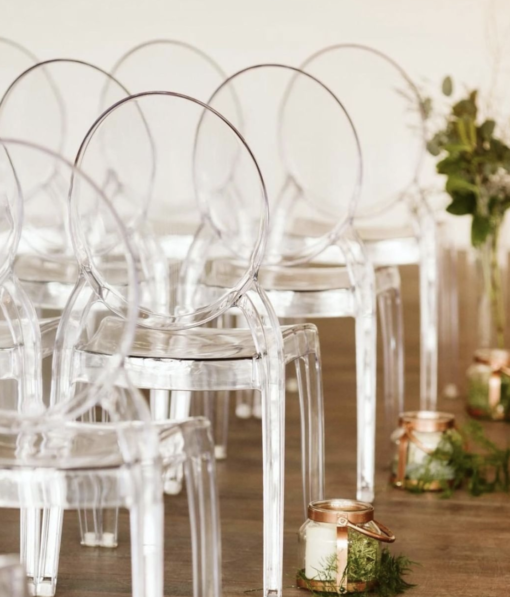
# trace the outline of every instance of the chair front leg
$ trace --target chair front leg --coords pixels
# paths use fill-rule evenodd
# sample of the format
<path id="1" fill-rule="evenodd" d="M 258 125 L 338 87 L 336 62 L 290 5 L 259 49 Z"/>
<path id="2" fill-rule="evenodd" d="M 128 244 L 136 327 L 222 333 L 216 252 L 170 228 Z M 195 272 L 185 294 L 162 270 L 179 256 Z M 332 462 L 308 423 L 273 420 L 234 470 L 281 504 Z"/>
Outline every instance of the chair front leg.
<path id="1" fill-rule="evenodd" d="M 374 268 L 369 260 L 362 242 L 354 229 L 350 228 L 338 242 L 345 259 L 353 289 L 356 345 L 357 412 L 357 499 L 370 502 L 374 500 L 376 399 L 376 347 L 377 335 L 376 312 L 376 292 Z"/>
<path id="2" fill-rule="evenodd" d="M 417 222 L 419 229 L 420 275 L 420 410 L 436 410 L 437 406 L 438 366 L 438 270 L 436 225 L 433 215 L 422 209 Z"/>
<path id="3" fill-rule="evenodd" d="M 163 597 L 163 554 L 164 520 L 163 491 L 161 479 L 161 468 L 151 463 L 139 465 L 138 469 L 131 471 L 135 498 L 130 509 L 132 588 L 132 597 Z"/>
<path id="4" fill-rule="evenodd" d="M 438 244 L 439 286 L 442 299 L 438 304 L 438 341 L 440 357 L 438 361 L 438 374 L 441 392 L 446 398 L 456 398 L 459 394 L 459 315 L 458 282 L 457 251 L 455 244 L 451 241 L 446 222 L 438 224 L 438 232 L 439 240 Z"/>
<path id="5" fill-rule="evenodd" d="M 54 597 L 56 589 L 63 519 L 63 509 L 55 507 L 42 509 L 34 508 L 22 508 L 20 512 L 20 548 L 21 560 L 25 567 L 30 591 L 32 595 L 40 597 Z"/>
<path id="6" fill-rule="evenodd" d="M 260 385 L 262 410 L 263 468 L 263 482 L 264 586 L 264 597 L 274 596 L 278 597 L 282 596 L 283 561 L 284 448 L 285 444 L 285 365 L 283 347 L 283 341 L 279 324 L 268 298 L 257 284 L 254 298 L 257 302 L 257 309 L 248 295 L 243 296 L 238 303 L 246 319 L 251 330 L 258 356 L 254 363 Z"/>
<path id="7" fill-rule="evenodd" d="M 193 571 L 193 595 L 197 597 L 221 597 L 221 546 L 220 517 L 215 470 L 214 445 L 209 422 L 203 419 L 198 419 L 182 425 L 186 453 L 185 468 L 186 485 L 190 518 L 192 545 Z M 186 433 L 189 427 L 190 433 Z"/>
<path id="8" fill-rule="evenodd" d="M 379 316 L 381 324 L 384 365 L 384 381 L 386 428 L 388 440 L 396 427 L 399 414 L 404 411 L 404 358 L 403 317 L 400 287 L 400 276 L 397 267 L 385 267 L 376 269 L 376 280 Z"/>
<path id="9" fill-rule="evenodd" d="M 325 471 L 324 446 L 324 418 L 322 378 L 320 355 L 318 345 L 318 334 L 316 334 L 315 348 L 311 348 L 309 353 L 295 360 L 296 375 L 300 405 L 302 466 L 303 502 L 304 515 L 306 519 L 307 508 L 310 502 L 324 499 Z"/>

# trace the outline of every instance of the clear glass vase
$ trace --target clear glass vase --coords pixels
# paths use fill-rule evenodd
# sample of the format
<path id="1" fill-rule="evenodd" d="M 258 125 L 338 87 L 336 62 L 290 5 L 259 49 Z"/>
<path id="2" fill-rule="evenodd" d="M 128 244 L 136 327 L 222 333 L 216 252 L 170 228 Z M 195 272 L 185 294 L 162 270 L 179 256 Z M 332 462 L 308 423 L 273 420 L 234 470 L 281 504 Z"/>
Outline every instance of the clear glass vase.
<path id="1" fill-rule="evenodd" d="M 504 286 L 503 282 L 506 278 L 504 268 L 505 263 L 504 254 L 499 248 L 499 228 L 495 233 L 489 236 L 485 243 L 476 249 L 477 266 L 475 284 L 477 292 L 477 340 L 472 364 L 467 371 L 467 409 L 470 415 L 477 418 L 500 420 L 508 419 L 510 412 L 510 367 L 510 354 L 506 349 L 506 327 Z"/>
<path id="2" fill-rule="evenodd" d="M 484 244 L 475 249 L 476 253 L 476 280 L 477 302 L 477 320 L 478 324 L 477 335 L 477 348 L 496 348 L 501 349 L 505 348 L 505 309 L 503 279 L 503 272 L 504 262 L 499 247 L 499 231 L 497 231 L 488 237 Z"/>

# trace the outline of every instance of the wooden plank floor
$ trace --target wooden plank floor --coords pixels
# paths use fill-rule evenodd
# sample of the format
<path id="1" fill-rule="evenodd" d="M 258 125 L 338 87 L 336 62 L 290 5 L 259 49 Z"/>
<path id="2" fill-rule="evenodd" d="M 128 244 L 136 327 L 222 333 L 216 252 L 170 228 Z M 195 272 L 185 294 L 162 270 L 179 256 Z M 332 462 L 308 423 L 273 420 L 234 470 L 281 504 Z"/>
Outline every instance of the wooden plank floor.
<path id="1" fill-rule="evenodd" d="M 375 502 L 377 517 L 391 528 L 397 536 L 395 551 L 404 553 L 421 564 L 410 578 L 418 586 L 409 593 L 410 597 L 504 597 L 510 594 L 510 498 L 506 494 L 472 498 L 464 492 L 459 492 L 450 500 L 441 500 L 435 495 L 410 495 L 389 487 L 387 481 L 388 443 L 384 433 L 382 409 L 379 407 L 377 449 L 377 493 Z M 232 417 L 228 460 L 217 465 L 221 506 L 223 549 L 224 595 L 262 594 L 262 529 L 261 438 L 260 422 L 255 419 L 242 420 Z M 327 497 L 355 497 L 355 382 L 352 320 L 320 321 L 326 407 Z M 130 595 L 130 565 L 128 513 L 120 514 L 120 546 L 114 550 L 79 547 L 76 513 L 66 513 L 57 594 L 61 597 L 89 597 L 93 595 L 116 597 Z M 297 531 L 302 521 L 299 464 L 299 416 L 296 394 L 287 396 L 287 431 L 284 596 L 299 595 L 295 585 Z M 192 594 L 188 524 L 185 495 L 165 498 L 165 596 L 187 596 Z M 417 268 L 403 268 L 403 280 L 406 315 L 406 407 L 413 408 L 418 406 L 418 323 Z M 4 510 L 0 512 L 0 553 L 18 551 L 18 515 L 16 511 Z M 506 424 L 491 424 L 489 432 L 501 442 L 507 441 L 509 428 Z M 442 400 L 440 406 L 463 417 L 463 400 Z M 467 344 L 462 342 L 462 370 L 470 359 Z M 464 315 L 464 330 L 473 325 L 473 319 Z"/>

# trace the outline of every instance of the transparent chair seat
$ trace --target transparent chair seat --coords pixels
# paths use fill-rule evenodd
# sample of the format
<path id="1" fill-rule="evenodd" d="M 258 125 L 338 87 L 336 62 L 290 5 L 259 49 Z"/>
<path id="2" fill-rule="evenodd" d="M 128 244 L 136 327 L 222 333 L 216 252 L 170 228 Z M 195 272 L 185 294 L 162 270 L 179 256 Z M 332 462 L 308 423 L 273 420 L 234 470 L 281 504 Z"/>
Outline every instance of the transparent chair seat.
<path id="1" fill-rule="evenodd" d="M 119 429 L 116 425 L 73 422 L 67 422 L 66 424 L 47 431 L 30 434 L 30 450 L 20 451 L 20 441 L 24 435 L 0 435 L 0 466 L 12 468 L 37 467 L 43 469 L 57 469 L 61 470 L 86 468 L 90 469 L 120 466 L 124 464 L 124 458 L 119 445 Z M 129 423 L 124 423 L 124 432 L 129 431 Z M 136 424 L 132 423 L 133 428 L 136 432 Z"/>
<path id="2" fill-rule="evenodd" d="M 54 342 L 56 332 L 58 325 L 58 318 L 46 318 L 39 321 L 43 347 L 43 358 L 51 353 Z M 5 321 L 0 321 L 0 351 L 12 348 L 14 348 L 10 323 Z"/>
<path id="3" fill-rule="evenodd" d="M 109 423 L 87 423 L 70 421 L 59 427 L 47 431 L 30 434 L 30 450 L 20 450 L 20 445 L 23 435 L 0 435 L 0 466 L 11 468 L 37 467 L 43 469 L 51 469 L 56 477 L 57 469 L 66 474 L 68 469 L 99 469 L 122 466 L 126 464 L 119 438 L 122 434 L 136 434 L 142 432 L 143 423 L 136 421 L 113 424 Z M 165 455 L 167 465 L 175 466 L 178 461 L 185 459 L 185 455 L 177 448 L 179 445 L 171 431 L 183 423 L 170 421 L 154 423 L 160 439 L 159 445 L 161 454 Z M 209 423 L 205 420 L 193 419 L 188 425 L 208 429 Z M 176 458 L 170 462 L 167 457 L 171 454 Z"/>
<path id="4" fill-rule="evenodd" d="M 76 264 L 68 261 L 58 261 L 47 259 L 38 255 L 23 254 L 17 257 L 14 266 L 14 271 L 34 305 L 41 309 L 47 309 L 60 311 L 64 308 L 78 278 L 79 269 Z"/>
<path id="5" fill-rule="evenodd" d="M 382 266 L 414 264 L 419 262 L 419 248 L 415 227 L 408 225 L 386 225 L 380 226 L 374 225 L 366 226 L 361 222 L 356 224 L 356 230 L 364 244 L 366 252 L 374 266 Z M 312 234 L 316 236 L 323 234 L 327 234 L 329 229 L 323 223 L 312 220 L 298 222 L 302 234 Z M 335 247 L 330 247 L 316 258 L 321 263 L 334 263 L 338 258 L 338 252 Z"/>
<path id="6" fill-rule="evenodd" d="M 193 328 L 189 330 L 169 331 L 138 327 L 136 332 L 129 357 L 156 359 L 172 359 L 184 361 L 230 360 L 228 361 L 258 359 L 260 355 L 255 346 L 252 333 L 248 328 L 231 328 L 227 329 L 205 328 Z M 102 320 L 97 331 L 89 341 L 77 347 L 80 352 L 93 353 L 99 355 L 115 355 L 124 324 L 116 317 L 107 317 Z M 297 326 L 282 326 L 281 329 L 284 342 L 286 362 L 290 362 L 295 359 L 305 355 L 296 350 L 295 338 L 297 334 L 309 334 L 311 338 L 318 333 L 314 324 L 304 324 Z"/>

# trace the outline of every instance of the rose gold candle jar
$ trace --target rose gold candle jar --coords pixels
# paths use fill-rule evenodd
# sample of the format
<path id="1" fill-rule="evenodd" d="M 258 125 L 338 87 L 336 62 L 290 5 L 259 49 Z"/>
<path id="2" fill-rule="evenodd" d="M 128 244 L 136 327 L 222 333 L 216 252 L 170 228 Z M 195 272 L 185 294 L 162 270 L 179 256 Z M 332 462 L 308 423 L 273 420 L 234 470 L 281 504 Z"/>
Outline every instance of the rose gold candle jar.
<path id="1" fill-rule="evenodd" d="M 374 509 L 372 505 L 362 502 L 351 500 L 336 499 L 310 503 L 308 510 L 308 519 L 299 530 L 300 559 L 297 583 L 299 587 L 315 591 L 337 593 L 361 592 L 374 587 L 381 553 L 380 542 L 392 542 L 396 539 L 388 528 L 374 520 Z"/>
<path id="2" fill-rule="evenodd" d="M 454 471 L 447 461 L 434 459 L 430 456 L 440 445 L 445 433 L 455 428 L 455 419 L 453 414 L 431 411 L 409 411 L 401 414 L 399 418 L 399 426 L 392 436 L 392 440 L 395 446 L 395 455 L 393 460 L 391 481 L 395 486 L 404 488 L 419 487 L 424 490 L 433 491 L 442 489 L 445 483 L 450 483 L 454 476 Z"/>
<path id="3" fill-rule="evenodd" d="M 467 371 L 468 385 L 467 408 L 470 415 L 477 418 L 495 420 L 510 420 L 510 350 L 484 348 L 476 351 L 474 355 L 474 361 Z"/>

